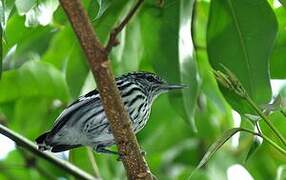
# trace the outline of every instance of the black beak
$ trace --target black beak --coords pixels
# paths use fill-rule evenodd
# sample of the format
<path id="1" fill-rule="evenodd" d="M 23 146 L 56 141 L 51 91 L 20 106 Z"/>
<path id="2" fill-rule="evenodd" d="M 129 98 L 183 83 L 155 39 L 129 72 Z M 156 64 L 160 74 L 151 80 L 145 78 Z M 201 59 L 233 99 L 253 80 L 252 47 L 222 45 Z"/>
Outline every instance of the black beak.
<path id="1" fill-rule="evenodd" d="M 182 85 L 170 84 L 166 84 L 168 85 L 164 85 L 163 88 L 165 90 L 173 90 L 187 88 L 187 86 L 186 85 Z"/>

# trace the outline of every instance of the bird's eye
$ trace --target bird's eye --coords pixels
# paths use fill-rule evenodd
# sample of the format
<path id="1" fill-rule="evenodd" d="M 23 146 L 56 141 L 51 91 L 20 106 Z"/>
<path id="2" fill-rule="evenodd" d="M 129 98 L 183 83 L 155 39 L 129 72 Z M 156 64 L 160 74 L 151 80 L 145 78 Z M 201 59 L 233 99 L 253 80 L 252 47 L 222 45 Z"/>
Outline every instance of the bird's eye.
<path id="1" fill-rule="evenodd" d="M 154 77 L 150 76 L 148 76 L 147 79 L 149 82 L 154 82 L 155 81 Z"/>

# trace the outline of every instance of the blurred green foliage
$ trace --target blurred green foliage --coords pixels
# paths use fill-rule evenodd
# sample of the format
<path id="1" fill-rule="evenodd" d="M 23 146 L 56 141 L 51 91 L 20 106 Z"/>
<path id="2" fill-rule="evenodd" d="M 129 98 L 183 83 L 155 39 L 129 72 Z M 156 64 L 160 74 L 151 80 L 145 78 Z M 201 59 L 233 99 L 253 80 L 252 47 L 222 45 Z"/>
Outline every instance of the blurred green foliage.
<path id="1" fill-rule="evenodd" d="M 137 136 L 141 146 L 147 153 L 146 158 L 154 175 L 159 179 L 187 179 L 198 164 L 210 145 L 226 130 L 234 127 L 232 108 L 240 113 L 251 112 L 243 101 L 226 90 L 218 87 L 211 68 L 221 69 L 220 64 L 224 64 L 235 73 L 258 105 L 268 104 L 271 97 L 270 78 L 285 79 L 286 75 L 286 27 L 286 8 L 273 6 L 274 1 L 258 0 L 178 0 L 165 0 L 161 5 L 155 0 L 146 0 L 142 8 L 118 36 L 120 44 L 112 50 L 110 57 L 114 72 L 117 76 L 125 72 L 142 70 L 155 72 L 170 82 L 180 82 L 190 86 L 186 91 L 163 95 L 155 101 L 148 124 Z M 94 88 L 94 82 L 90 75 L 88 65 L 82 50 L 63 10 L 55 0 L 2 0 L 0 11 L 2 35 L 3 54 L 1 58 L 2 74 L 0 82 L 0 121 L 13 130 L 33 140 L 41 133 L 48 130 L 63 109 L 80 95 Z M 241 133 L 238 146 L 228 142 L 217 152 L 207 165 L 195 172 L 192 178 L 201 180 L 230 178 L 227 173 L 228 168 L 235 164 L 241 164 L 255 180 L 274 179 L 278 173 L 283 180 L 286 160 L 284 156 L 264 142 L 256 148 L 253 154 L 245 161 L 253 140 L 252 136 Z M 0 160 L 0 179 L 32 179 L 71 178 L 69 174 L 20 148 L 12 151 L 5 158 Z M 111 31 L 128 12 L 135 2 L 124 0 L 83 0 L 84 4 L 100 41 L 105 44 Z M 94 154 L 100 177 L 104 179 L 125 179 L 125 172 L 121 162 L 116 161 L 116 157 L 99 154 Z M 88 154 L 87 148 L 81 148 L 70 151 L 70 161 L 90 173 L 94 173 Z M 285 136 L 286 125 L 285 117 L 277 111 L 269 116 Z M 265 124 L 261 123 L 261 130 L 275 140 L 275 138 Z M 254 128 L 243 116 L 241 127 Z M 35 164 L 30 166 L 26 157 L 35 157 Z"/>

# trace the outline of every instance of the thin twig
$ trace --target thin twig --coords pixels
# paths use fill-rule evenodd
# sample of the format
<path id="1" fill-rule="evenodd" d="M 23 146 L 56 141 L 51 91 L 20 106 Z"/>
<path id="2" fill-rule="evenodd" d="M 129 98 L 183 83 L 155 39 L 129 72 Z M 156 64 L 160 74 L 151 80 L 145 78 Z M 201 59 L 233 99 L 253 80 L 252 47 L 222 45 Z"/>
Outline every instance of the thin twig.
<path id="1" fill-rule="evenodd" d="M 96 179 L 95 177 L 85 172 L 68 162 L 60 159 L 56 157 L 49 153 L 39 151 L 36 145 L 26 138 L 15 132 L 2 125 L 0 125 L 0 133 L 14 141 L 18 146 L 20 146 L 29 151 L 35 155 L 48 161 L 59 167 L 61 169 L 71 174 L 77 178 L 82 179 L 88 179 L 86 180 Z"/>
<path id="2" fill-rule="evenodd" d="M 239 128 L 241 132 L 242 131 L 247 132 L 260 137 L 263 138 L 263 139 L 277 150 L 283 154 L 286 155 L 286 151 L 274 142 L 268 137 L 259 133 L 254 132 L 248 129 L 243 128 Z"/>
<path id="3" fill-rule="evenodd" d="M 100 177 L 100 175 L 98 167 L 95 160 L 93 152 L 91 148 L 86 148 L 89 160 L 91 164 L 95 177 Z"/>
<path id="4" fill-rule="evenodd" d="M 53 179 L 57 179 L 57 177 L 53 175 L 48 172 L 47 171 L 47 170 L 39 166 L 39 163 L 38 165 L 37 160 L 35 156 L 33 156 L 29 155 L 26 151 L 25 153 L 25 149 L 18 148 L 18 150 L 21 154 L 25 160 L 25 166 L 26 168 L 30 168 L 30 167 L 35 169 L 36 170 L 46 179 L 53 180 Z"/>
<path id="5" fill-rule="evenodd" d="M 247 102 L 251 105 L 256 112 L 264 121 L 270 128 L 280 140 L 283 144 L 285 147 L 286 145 L 286 141 L 282 134 L 280 132 L 272 123 L 270 119 L 268 119 L 268 118 L 259 108 L 252 99 L 248 96 L 246 96 L 246 98 Z"/>
<path id="6" fill-rule="evenodd" d="M 110 32 L 109 40 L 105 48 L 106 52 L 109 53 L 111 51 L 112 47 L 118 45 L 119 42 L 118 41 L 116 38 L 117 38 L 117 36 L 128 23 L 143 2 L 145 0 L 138 0 L 138 1 L 135 5 L 128 13 L 126 16 L 118 26 L 112 29 L 111 34 Z"/>
<path id="7" fill-rule="evenodd" d="M 121 158 L 129 179 L 152 179 L 152 176 L 144 157 L 142 156 L 137 139 L 132 129 L 131 121 L 121 99 L 112 71 L 110 62 L 108 59 L 108 52 L 98 40 L 91 24 L 80 0 L 60 0 L 61 5 L 65 11 L 70 21 L 74 31 L 78 38 L 87 58 L 96 82 L 100 95 L 103 107 L 108 120 L 111 126 L 111 130 L 118 148 L 119 153 L 122 155 Z M 131 16 L 125 20 L 123 24 L 128 22 Z M 135 13 L 127 13 L 131 15 Z"/>
<path id="8" fill-rule="evenodd" d="M 281 114 L 283 114 L 284 117 L 286 117 L 286 111 L 285 113 L 282 109 L 281 112 L 280 110 Z"/>

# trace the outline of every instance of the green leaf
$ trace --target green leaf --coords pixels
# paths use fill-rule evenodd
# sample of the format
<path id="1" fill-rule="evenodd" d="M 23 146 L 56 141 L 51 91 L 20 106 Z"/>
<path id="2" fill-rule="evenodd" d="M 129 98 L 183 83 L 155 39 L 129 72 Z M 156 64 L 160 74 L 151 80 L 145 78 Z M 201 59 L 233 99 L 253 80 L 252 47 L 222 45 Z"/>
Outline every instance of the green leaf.
<path id="1" fill-rule="evenodd" d="M 5 24 L 5 4 L 4 0 L 1 0 L 0 3 L 0 18 L 1 26 Z"/>
<path id="2" fill-rule="evenodd" d="M 106 9 L 104 13 L 100 18 L 94 19 L 93 24 L 94 25 L 97 36 L 102 43 L 105 43 L 108 39 L 109 35 L 111 31 L 125 16 L 130 8 L 134 3 L 133 1 L 119 0 L 115 0 L 117 1 L 112 1 L 108 9 Z M 88 12 L 92 12 L 94 11 L 93 6 L 90 6 L 91 9 L 88 10 Z M 95 17 L 97 16 L 96 14 Z"/>
<path id="3" fill-rule="evenodd" d="M 249 159 L 250 158 L 252 157 L 261 145 L 262 143 L 262 139 L 261 141 L 260 137 L 254 136 L 253 139 L 253 141 L 250 147 L 246 157 L 245 160 L 246 163 Z"/>
<path id="4" fill-rule="evenodd" d="M 30 27 L 40 25 L 45 26 L 51 23 L 52 22 L 53 14 L 56 10 L 59 5 L 59 4 L 58 0 L 46 0 L 42 2 L 41 2 L 31 9 L 24 15 L 26 16 L 25 25 L 26 27 Z"/>
<path id="5" fill-rule="evenodd" d="M 284 7 L 285 9 L 286 7 L 286 0 L 279 0 L 279 1 Z"/>
<path id="6" fill-rule="evenodd" d="M 285 138 L 286 136 L 286 130 L 285 132 L 286 126 L 285 119 L 286 117 L 280 112 L 279 111 L 271 113 L 268 117 L 271 121 L 272 123 Z M 281 145 L 281 141 L 275 136 L 265 123 L 260 123 L 260 126 L 263 133 L 264 134 L 270 138 L 274 141 Z M 286 159 L 286 157 L 282 157 L 285 159 Z"/>
<path id="7" fill-rule="evenodd" d="M 206 48 L 206 33 L 210 3 L 206 1 L 200 0 L 202 1 L 196 1 L 194 10 L 196 13 L 194 15 L 192 32 L 194 40 L 194 45 L 196 49 L 196 57 L 198 65 L 198 69 L 201 79 L 201 88 L 200 93 L 198 99 L 198 106 L 195 117 L 198 130 L 198 136 L 201 138 L 206 139 L 207 143 L 214 141 L 217 136 L 222 133 L 222 129 L 228 129 L 233 127 L 233 121 L 231 112 L 231 108 L 225 100 L 220 92 L 215 79 L 212 73 L 212 69 L 209 63 Z M 217 119 L 218 123 L 214 123 L 213 119 Z"/>
<path id="8" fill-rule="evenodd" d="M 3 33 L 2 22 L 0 25 L 0 80 L 2 76 L 2 70 L 3 56 L 3 39 L 2 41 L 3 37 Z"/>
<path id="9" fill-rule="evenodd" d="M 113 0 L 97 0 L 97 1 L 99 8 L 97 14 L 95 18 L 96 19 L 100 18 L 110 5 L 112 3 L 111 1 Z"/>
<path id="10" fill-rule="evenodd" d="M 285 69 L 286 65 L 286 60 L 285 62 L 286 57 L 285 53 L 286 49 L 286 28 L 285 30 L 286 22 L 286 9 L 285 7 L 281 7 L 277 9 L 275 9 L 275 12 L 279 25 L 278 35 L 276 39 L 272 54 L 271 53 L 270 66 L 271 78 L 276 79 L 285 79 L 286 77 L 286 73 Z"/>
<path id="11" fill-rule="evenodd" d="M 217 70 L 222 70 L 221 64 L 225 66 L 233 72 L 237 76 L 252 99 L 259 105 L 268 103 L 271 97 L 271 90 L 268 70 L 268 66 L 271 50 L 274 44 L 277 30 L 277 24 L 275 16 L 270 6 L 266 0 L 254 0 L 250 1 L 246 0 L 237 1 L 233 0 L 219 0 L 215 1 L 212 1 L 211 4 L 207 34 L 207 48 L 210 61 L 213 68 Z M 224 95 L 234 109 L 242 113 L 251 112 L 251 110 L 246 105 L 246 103 L 225 88 L 221 88 Z"/>
<path id="12" fill-rule="evenodd" d="M 180 9 L 179 40 L 179 66 L 181 82 L 189 87 L 182 91 L 184 107 L 188 118 L 190 123 L 194 130 L 196 130 L 196 126 L 194 118 L 194 114 L 197 101 L 197 97 L 198 95 L 200 82 L 197 70 L 197 65 L 194 54 L 194 50 L 191 33 L 192 17 L 193 5 L 194 1 L 186 0 L 185 1 L 181 1 L 180 5 Z"/>
<path id="13" fill-rule="evenodd" d="M 70 92 L 73 99 L 77 98 L 80 94 L 82 87 L 83 86 L 88 74 L 89 69 L 88 66 L 86 59 L 83 53 L 81 48 L 77 42 L 76 42 L 72 48 L 72 49 L 68 57 L 67 58 L 67 63 L 65 72 L 66 78 L 67 83 L 69 88 L 69 92 Z"/>
<path id="14" fill-rule="evenodd" d="M 226 141 L 228 140 L 235 134 L 241 130 L 240 128 L 232 128 L 223 133 L 223 135 L 221 136 L 212 144 L 204 155 L 200 162 L 196 168 L 196 169 L 200 169 L 202 167 L 207 164 L 207 163 L 210 159 L 221 146 L 225 144 Z M 194 173 L 193 171 L 192 175 Z"/>
<path id="15" fill-rule="evenodd" d="M 25 28 L 24 23 L 25 19 L 17 14 L 14 14 L 9 20 L 6 27 L 5 32 L 5 38 L 3 46 L 3 55 L 6 56 L 16 45 L 17 47 L 16 51 L 11 59 L 5 59 L 9 61 L 4 61 L 3 70 L 11 69 L 16 68 L 20 66 L 24 63 L 30 60 L 34 57 L 38 57 L 42 55 L 48 48 L 51 38 L 55 33 L 51 27 L 47 27 Z"/>
<path id="16" fill-rule="evenodd" d="M 46 131 L 47 125 L 50 124 L 47 117 L 48 117 L 47 114 L 51 113 L 49 107 L 50 102 L 51 101 L 46 98 L 42 97 L 31 97 L 27 98 L 22 98 L 16 101 L 15 106 L 14 113 L 14 117 L 13 119 L 9 119 L 9 127 L 14 130 L 20 133 L 24 136 L 32 140 L 32 141 L 44 131 L 42 130 Z M 26 120 L 29 119 L 28 121 Z"/>
<path id="17" fill-rule="evenodd" d="M 59 30 L 53 37 L 50 43 L 50 47 L 45 53 L 42 58 L 42 60 L 50 63 L 56 66 L 57 68 L 65 73 L 65 77 L 68 85 L 71 96 L 74 98 L 78 97 L 88 73 L 89 68 L 88 68 L 86 59 L 80 46 L 72 29 L 69 25 L 65 25 L 67 26 Z"/>
<path id="18" fill-rule="evenodd" d="M 197 98 L 198 88 L 198 75 L 196 69 L 196 62 L 193 55 L 194 54 L 191 33 L 191 25 L 193 1 L 185 0 L 180 1 L 168 1 L 162 8 L 154 7 L 154 5 L 147 5 L 143 6 L 140 12 L 140 16 L 142 35 L 142 42 L 144 46 L 142 61 L 152 64 L 156 72 L 162 77 L 171 83 L 180 83 L 185 84 L 190 88 L 186 88 L 183 92 L 179 91 L 170 93 L 170 100 L 179 114 L 191 124 L 193 130 L 196 130 L 193 115 L 194 117 L 194 111 Z M 150 24 L 152 24 L 152 28 L 150 28 Z"/>
<path id="19" fill-rule="evenodd" d="M 143 49 L 141 43 L 142 41 L 140 25 L 140 21 L 131 21 L 123 30 L 119 35 L 118 38 L 120 44 L 114 48 L 113 49 L 111 53 L 112 64 L 116 74 L 122 74 L 126 72 L 135 71 L 139 70 L 140 63 L 141 57 L 142 59 Z"/>
<path id="20" fill-rule="evenodd" d="M 22 15 L 26 14 L 29 10 L 33 8 L 33 7 L 36 3 L 36 0 L 15 0 L 15 4 L 19 14 Z"/>
<path id="21" fill-rule="evenodd" d="M 89 173 L 94 175 L 94 170 L 92 166 L 91 162 L 88 155 L 88 148 L 86 147 L 80 147 L 82 148 L 77 148 L 70 151 L 69 158 L 70 161 L 75 165 L 82 168 L 84 170 Z"/>
<path id="22" fill-rule="evenodd" d="M 286 166 L 284 165 L 280 165 L 277 170 L 276 176 L 275 180 L 283 180 L 286 178 L 286 174 L 285 172 L 286 170 Z"/>
<path id="23" fill-rule="evenodd" d="M 36 179 L 40 178 L 40 176 L 35 169 L 31 168 L 29 168 L 29 169 L 25 167 L 26 163 L 21 154 L 18 150 L 13 150 L 15 151 L 11 151 L 3 163 L 1 161 L 0 165 L 1 169 L 1 174 L 5 175 L 7 179 L 17 179 L 21 178 L 28 179 Z"/>
<path id="24" fill-rule="evenodd" d="M 16 70 L 7 71 L 3 73 L 3 76 L 0 82 L 0 103 L 3 103 L 16 100 L 23 97 L 46 97 L 58 99 L 66 103 L 69 99 L 69 95 L 66 83 L 62 74 L 56 69 L 52 66 L 46 63 L 38 62 L 30 61 L 32 62 L 27 63 L 20 68 Z"/>
<path id="25" fill-rule="evenodd" d="M 50 42 L 50 45 L 48 50 L 43 54 L 42 59 L 42 60 L 54 65 L 56 67 L 60 70 L 64 70 L 68 59 L 76 43 L 76 37 L 72 29 L 69 25 L 68 25 L 58 31 L 57 34 L 55 34 Z"/>

